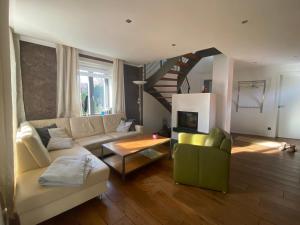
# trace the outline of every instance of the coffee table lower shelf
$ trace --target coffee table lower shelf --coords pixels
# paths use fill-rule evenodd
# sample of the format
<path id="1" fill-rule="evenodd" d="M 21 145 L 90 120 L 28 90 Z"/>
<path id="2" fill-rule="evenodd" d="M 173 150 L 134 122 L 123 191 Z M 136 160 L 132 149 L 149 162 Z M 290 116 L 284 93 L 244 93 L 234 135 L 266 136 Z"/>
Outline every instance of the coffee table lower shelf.
<path id="1" fill-rule="evenodd" d="M 169 154 L 168 152 L 155 150 L 156 149 L 148 148 L 150 149 L 145 149 L 145 150 L 131 155 L 125 156 L 114 155 L 103 158 L 102 157 L 102 161 L 108 165 L 108 166 L 116 171 L 122 175 L 123 180 L 124 180 L 126 175 L 140 168 L 145 166 L 166 156 Z"/>

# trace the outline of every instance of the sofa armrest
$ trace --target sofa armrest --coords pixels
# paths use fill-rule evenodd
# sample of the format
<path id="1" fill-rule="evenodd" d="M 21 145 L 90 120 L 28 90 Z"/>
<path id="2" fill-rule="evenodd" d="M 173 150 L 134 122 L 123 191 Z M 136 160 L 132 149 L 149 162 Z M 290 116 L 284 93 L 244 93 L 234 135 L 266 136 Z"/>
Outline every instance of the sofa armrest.
<path id="1" fill-rule="evenodd" d="M 140 125 L 135 125 L 135 130 L 140 133 L 143 134 L 143 130 L 144 126 Z"/>

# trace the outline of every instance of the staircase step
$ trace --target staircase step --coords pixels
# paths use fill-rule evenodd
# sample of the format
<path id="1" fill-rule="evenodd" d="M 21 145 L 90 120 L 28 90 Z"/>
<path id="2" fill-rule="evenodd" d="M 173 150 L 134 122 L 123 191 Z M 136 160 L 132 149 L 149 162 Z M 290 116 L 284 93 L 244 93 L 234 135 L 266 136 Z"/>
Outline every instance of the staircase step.
<path id="1" fill-rule="evenodd" d="M 158 84 L 160 85 L 154 85 L 154 87 L 177 87 L 177 85 L 162 85 Z"/>
<path id="2" fill-rule="evenodd" d="M 173 81 L 177 81 L 179 79 L 173 78 L 163 78 L 160 80 Z"/>
<path id="3" fill-rule="evenodd" d="M 148 93 L 154 94 L 159 93 L 157 94 L 166 93 L 172 93 L 177 94 L 177 91 L 149 91 Z"/>
<path id="4" fill-rule="evenodd" d="M 174 74 L 181 75 L 183 74 L 179 71 L 171 70 L 168 71 L 169 74 Z"/>
<path id="5" fill-rule="evenodd" d="M 197 60 L 200 58 L 198 56 L 192 53 L 188 53 L 188 54 L 183 55 L 183 57 L 193 60 Z"/>
<path id="6" fill-rule="evenodd" d="M 184 62 L 179 61 L 175 64 L 181 67 L 186 67 L 190 64 L 187 63 L 184 63 Z"/>

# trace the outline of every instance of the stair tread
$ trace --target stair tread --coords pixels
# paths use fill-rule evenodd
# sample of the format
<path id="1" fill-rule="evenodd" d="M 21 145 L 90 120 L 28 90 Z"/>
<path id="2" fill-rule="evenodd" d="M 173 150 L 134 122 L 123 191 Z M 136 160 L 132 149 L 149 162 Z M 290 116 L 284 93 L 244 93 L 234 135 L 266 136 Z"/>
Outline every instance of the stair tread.
<path id="1" fill-rule="evenodd" d="M 162 78 L 161 80 L 173 81 L 177 81 L 179 79 L 175 78 Z"/>
<path id="2" fill-rule="evenodd" d="M 183 55 L 183 57 L 193 60 L 197 60 L 200 58 L 198 56 L 192 53 L 188 53 L 188 54 Z"/>
<path id="3" fill-rule="evenodd" d="M 183 75 L 182 74 L 180 71 L 170 70 L 166 73 L 169 74 Z"/>
<path id="4" fill-rule="evenodd" d="M 156 93 L 177 93 L 177 89 L 176 91 L 150 91 L 149 93 L 155 94 Z"/>
<path id="5" fill-rule="evenodd" d="M 170 96 L 166 96 L 168 97 L 163 96 L 161 97 L 157 97 L 155 98 L 160 99 L 173 98 Z"/>
<path id="6" fill-rule="evenodd" d="M 177 85 L 173 85 L 165 84 L 167 85 L 161 84 L 157 84 L 159 85 L 154 85 L 154 87 L 177 87 Z"/>
<path id="7" fill-rule="evenodd" d="M 181 67 L 186 67 L 190 64 L 187 63 L 184 63 L 184 62 L 179 61 L 175 64 Z"/>

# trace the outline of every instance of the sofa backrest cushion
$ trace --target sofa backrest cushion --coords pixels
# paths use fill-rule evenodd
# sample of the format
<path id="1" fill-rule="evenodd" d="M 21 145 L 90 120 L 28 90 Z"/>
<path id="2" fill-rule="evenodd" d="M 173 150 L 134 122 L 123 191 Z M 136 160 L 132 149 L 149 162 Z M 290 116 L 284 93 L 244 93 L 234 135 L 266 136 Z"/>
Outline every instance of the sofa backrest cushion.
<path id="1" fill-rule="evenodd" d="M 203 134 L 199 134 L 183 133 L 179 133 L 178 136 L 178 143 L 181 144 L 189 144 L 199 146 L 203 146 L 205 142 L 207 135 Z"/>
<path id="2" fill-rule="evenodd" d="M 45 167 L 49 165 L 50 165 L 51 161 L 50 156 L 47 150 L 43 144 L 41 140 L 34 127 L 28 122 L 23 122 L 25 123 L 22 123 L 19 129 L 17 136 L 17 146 L 18 156 L 22 156 L 26 159 L 18 158 L 18 162 L 19 160 L 22 168 L 41 167 Z M 25 153 L 26 149 L 28 151 Z M 29 156 L 30 153 L 31 157 L 31 158 Z M 29 165 L 24 165 L 24 164 L 28 164 Z M 30 159 L 29 161 L 28 158 L 30 158 Z"/>
<path id="3" fill-rule="evenodd" d="M 125 118 L 125 115 L 123 114 L 109 114 L 111 115 L 107 115 L 103 116 L 103 121 L 105 132 L 106 133 L 116 132 L 116 130 L 121 121 L 122 118 Z"/>
<path id="4" fill-rule="evenodd" d="M 69 118 L 56 118 L 54 119 L 49 119 L 39 120 L 29 121 L 33 127 L 34 126 L 36 128 L 40 128 L 52 125 L 53 124 L 57 124 L 55 125 L 59 128 L 65 128 L 66 131 L 69 136 L 72 136 L 70 125 Z"/>
<path id="5" fill-rule="evenodd" d="M 223 139 L 225 138 L 225 134 L 224 133 L 221 129 L 217 128 L 213 128 L 208 135 L 205 141 L 205 142 L 204 146 L 215 147 L 220 147 L 221 144 Z"/>
<path id="6" fill-rule="evenodd" d="M 72 136 L 74 139 L 86 137 L 96 135 L 103 134 L 104 132 L 103 121 L 101 116 L 91 116 L 89 117 L 78 117 L 70 118 L 70 124 L 71 128 Z"/>

